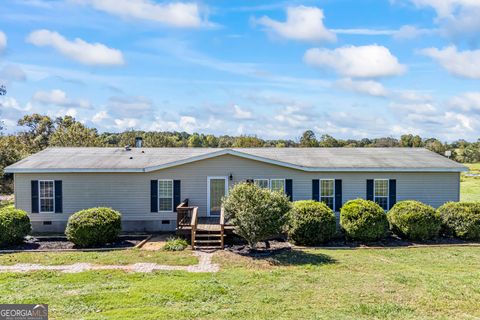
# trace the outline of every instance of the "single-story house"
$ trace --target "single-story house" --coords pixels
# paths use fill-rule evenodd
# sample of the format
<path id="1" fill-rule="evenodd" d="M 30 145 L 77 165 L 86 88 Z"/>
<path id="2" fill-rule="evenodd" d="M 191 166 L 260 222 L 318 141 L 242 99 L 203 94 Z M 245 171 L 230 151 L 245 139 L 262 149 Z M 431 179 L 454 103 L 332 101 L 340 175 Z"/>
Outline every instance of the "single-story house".
<path id="1" fill-rule="evenodd" d="M 187 197 L 191 205 L 197 206 L 199 217 L 214 217 L 219 215 L 222 198 L 235 183 L 249 181 L 262 187 L 285 191 L 292 201 L 311 199 L 326 202 L 336 213 L 346 201 L 358 198 L 373 200 L 387 210 L 400 200 L 415 199 L 437 208 L 447 201 L 458 201 L 460 194 L 460 172 L 468 170 L 465 166 L 422 148 L 180 148 L 49 148 L 22 160 L 6 168 L 5 172 L 14 174 L 15 206 L 28 212 L 35 232 L 63 232 L 69 216 L 82 209 L 99 206 L 106 206 L 121 211 L 124 231 L 160 231 L 175 230 L 177 216 L 175 212 L 177 205 Z"/>

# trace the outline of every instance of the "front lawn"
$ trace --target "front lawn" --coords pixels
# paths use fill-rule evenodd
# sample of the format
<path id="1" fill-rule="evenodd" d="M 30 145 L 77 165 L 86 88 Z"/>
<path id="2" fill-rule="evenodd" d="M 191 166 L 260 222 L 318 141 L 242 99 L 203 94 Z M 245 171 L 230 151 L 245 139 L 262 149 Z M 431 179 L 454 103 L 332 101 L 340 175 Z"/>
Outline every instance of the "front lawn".
<path id="1" fill-rule="evenodd" d="M 468 176 L 462 173 L 461 182 L 461 201 L 480 201 L 480 176 Z M 476 163 L 474 164 L 467 164 L 470 170 L 467 174 L 476 174 L 480 175 L 480 163 Z"/>
<path id="2" fill-rule="evenodd" d="M 198 259 L 194 256 L 190 250 L 177 252 L 155 251 L 148 251 L 135 249 L 129 250 L 101 251 L 77 252 L 25 252 L 9 254 L 0 254 L 0 265 L 13 265 L 19 263 L 25 263 L 49 265 L 57 265 L 79 263 L 84 263 L 118 265 L 123 265 L 141 262 L 146 263 L 154 263 L 168 265 L 178 265 L 182 266 L 189 265 L 193 265 L 198 263 Z"/>
<path id="3" fill-rule="evenodd" d="M 222 265 L 220 273 L 155 272 L 146 274 L 117 271 L 101 271 L 66 274 L 51 272 L 41 272 L 22 274 L 0 274 L 0 303 L 48 303 L 52 319 L 230 319 L 420 319 L 471 319 L 480 317 L 480 247 L 437 248 L 363 250 L 315 250 L 288 252 L 266 259 L 254 259 L 240 256 L 227 252 L 217 252 L 213 261 Z"/>

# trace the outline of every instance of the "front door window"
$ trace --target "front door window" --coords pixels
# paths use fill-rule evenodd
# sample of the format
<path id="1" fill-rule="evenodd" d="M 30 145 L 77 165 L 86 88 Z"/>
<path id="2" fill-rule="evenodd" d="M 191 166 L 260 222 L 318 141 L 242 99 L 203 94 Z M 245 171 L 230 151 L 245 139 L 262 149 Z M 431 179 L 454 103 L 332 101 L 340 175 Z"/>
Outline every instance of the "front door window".
<path id="1" fill-rule="evenodd" d="M 209 186 L 209 203 L 210 215 L 220 215 L 221 207 L 222 201 L 221 203 L 222 198 L 226 195 L 226 186 L 227 182 L 226 178 L 211 178 Z"/>

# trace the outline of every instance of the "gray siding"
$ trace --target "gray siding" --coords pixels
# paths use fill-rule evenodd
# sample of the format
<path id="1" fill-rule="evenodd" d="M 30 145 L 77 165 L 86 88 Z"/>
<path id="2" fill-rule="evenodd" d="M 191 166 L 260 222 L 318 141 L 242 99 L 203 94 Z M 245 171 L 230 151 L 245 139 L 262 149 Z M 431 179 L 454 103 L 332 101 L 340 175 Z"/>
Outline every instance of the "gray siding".
<path id="1" fill-rule="evenodd" d="M 415 199 L 436 207 L 446 202 L 459 200 L 459 173 L 412 173 L 366 172 L 356 173 L 348 172 L 309 173 L 228 155 L 200 161 L 149 173 L 95 173 L 15 174 L 15 184 L 16 206 L 30 213 L 31 209 L 30 180 L 63 180 L 63 214 L 29 214 L 37 231 L 60 231 L 71 214 L 82 209 L 98 206 L 108 206 L 122 212 L 125 230 L 173 230 L 175 226 L 176 213 L 150 213 L 150 179 L 181 179 L 181 199 L 189 198 L 191 205 L 199 206 L 199 215 L 204 216 L 207 210 L 207 176 L 226 176 L 233 175 L 233 181 L 229 181 L 230 186 L 237 182 L 257 178 L 278 178 L 293 179 L 293 200 L 312 199 L 312 179 L 321 179 L 326 178 L 343 179 L 343 202 L 353 199 L 366 197 L 366 179 L 397 179 L 397 201 Z M 43 226 L 43 220 L 53 221 L 52 226 Z M 171 224 L 162 224 L 161 220 L 170 220 Z"/>

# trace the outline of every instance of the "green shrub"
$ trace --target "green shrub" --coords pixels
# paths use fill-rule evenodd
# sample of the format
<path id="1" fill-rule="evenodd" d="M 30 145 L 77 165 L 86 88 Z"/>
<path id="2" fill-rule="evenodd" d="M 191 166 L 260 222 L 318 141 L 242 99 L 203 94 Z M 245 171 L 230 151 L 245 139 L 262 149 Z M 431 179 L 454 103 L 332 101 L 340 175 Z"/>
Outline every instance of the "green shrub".
<path id="1" fill-rule="evenodd" d="M 468 240 L 480 240 L 480 202 L 450 202 L 443 205 L 438 209 L 442 222 L 442 232 L 448 236 L 453 236 Z"/>
<path id="2" fill-rule="evenodd" d="M 441 225 L 440 215 L 432 207 L 417 201 L 410 200 L 406 201 L 401 201 L 394 205 L 387 215 L 392 231 L 401 237 L 413 240 L 425 240 L 434 238 L 438 235 Z"/>
<path id="3" fill-rule="evenodd" d="M 164 250 L 169 251 L 182 251 L 188 246 L 188 242 L 184 239 L 180 238 L 173 238 L 174 237 L 167 239 L 167 240 L 163 248 Z"/>
<path id="4" fill-rule="evenodd" d="M 22 210 L 16 209 L 12 207 L 5 207 L 0 210 L 0 245 L 6 245 L 18 243 L 21 243 L 26 235 L 31 231 L 31 227 L 30 220 L 26 212 Z"/>
<path id="5" fill-rule="evenodd" d="M 121 230 L 121 214 L 110 208 L 99 207 L 82 210 L 72 215 L 68 220 L 65 234 L 66 233 L 68 240 L 79 246 L 84 247 L 95 246 L 113 242 L 116 240 Z"/>
<path id="6" fill-rule="evenodd" d="M 2 209 L 6 207 L 13 208 L 14 206 L 14 200 L 2 200 L 4 201 L 0 201 L 0 209 Z"/>
<path id="7" fill-rule="evenodd" d="M 228 196 L 223 199 L 223 205 L 225 209 L 225 216 L 235 227 L 235 232 L 246 240 L 252 248 L 256 248 L 257 243 L 279 234 L 283 231 L 291 205 L 286 195 L 282 192 L 276 192 L 248 183 L 238 183 L 229 192 Z"/>
<path id="8" fill-rule="evenodd" d="M 373 241 L 382 239 L 386 234 L 388 227 L 388 221 L 384 210 L 377 204 L 375 202 L 361 199 L 347 201 L 341 209 L 340 218 L 340 224 L 345 233 L 346 237 L 349 239 L 363 241 Z"/>
<path id="9" fill-rule="evenodd" d="M 335 235 L 336 229 L 336 221 L 334 212 L 324 203 L 311 200 L 307 200 L 303 201 L 297 201 L 293 203 L 293 207 L 290 213 L 289 220 L 289 225 L 288 232 L 289 236 L 295 243 L 305 245 L 315 245 L 327 242 L 329 240 Z"/>

